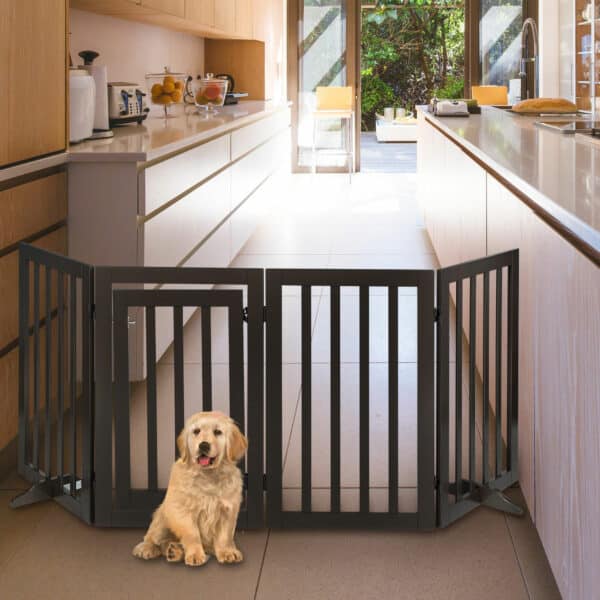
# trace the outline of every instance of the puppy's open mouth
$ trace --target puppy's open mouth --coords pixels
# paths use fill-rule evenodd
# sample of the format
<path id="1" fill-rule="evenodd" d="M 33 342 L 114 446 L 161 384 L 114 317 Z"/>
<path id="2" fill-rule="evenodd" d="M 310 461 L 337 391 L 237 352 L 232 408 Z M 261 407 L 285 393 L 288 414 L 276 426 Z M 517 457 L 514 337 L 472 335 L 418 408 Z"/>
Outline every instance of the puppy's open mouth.
<path id="1" fill-rule="evenodd" d="M 204 455 L 197 457 L 197 464 L 203 468 L 212 466 L 214 463 L 216 459 L 216 457 L 212 457 Z"/>

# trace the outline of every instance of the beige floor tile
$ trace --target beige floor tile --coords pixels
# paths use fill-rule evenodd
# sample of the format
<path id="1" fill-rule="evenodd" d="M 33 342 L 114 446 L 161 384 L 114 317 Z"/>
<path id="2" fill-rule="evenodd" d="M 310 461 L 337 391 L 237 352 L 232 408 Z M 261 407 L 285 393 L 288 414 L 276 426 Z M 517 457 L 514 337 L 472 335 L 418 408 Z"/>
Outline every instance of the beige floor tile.
<path id="1" fill-rule="evenodd" d="M 286 600 L 388 598 L 396 600 L 478 600 L 482 598 L 489 600 L 526 600 L 527 595 L 502 515 L 481 508 L 450 528 L 430 533 L 320 531 L 300 532 L 271 532 L 257 597 L 258 600 Z"/>
<path id="2" fill-rule="evenodd" d="M 266 531 L 237 533 L 237 541 L 245 556 L 245 562 L 235 566 L 221 566 L 212 558 L 204 567 L 192 568 L 179 564 L 170 564 L 162 559 L 146 562 L 132 557 L 131 550 L 143 535 L 143 530 L 99 529 L 85 525 L 55 505 L 37 526 L 34 538 L 30 538 L 29 543 L 17 549 L 10 560 L 0 567 L 0 587 L 4 599 L 19 600 L 59 598 L 65 600 L 85 598 L 119 600 L 216 597 L 234 600 L 250 600 L 254 595 L 266 541 Z"/>
<path id="3" fill-rule="evenodd" d="M 56 506 L 51 502 L 44 502 L 16 509 L 10 508 L 9 503 L 18 493 L 14 491 L 0 491 L 0 573 L 11 558 L 22 549 L 30 546 L 36 529 L 40 521 Z M 0 583 L 0 590 L 3 588 Z"/>

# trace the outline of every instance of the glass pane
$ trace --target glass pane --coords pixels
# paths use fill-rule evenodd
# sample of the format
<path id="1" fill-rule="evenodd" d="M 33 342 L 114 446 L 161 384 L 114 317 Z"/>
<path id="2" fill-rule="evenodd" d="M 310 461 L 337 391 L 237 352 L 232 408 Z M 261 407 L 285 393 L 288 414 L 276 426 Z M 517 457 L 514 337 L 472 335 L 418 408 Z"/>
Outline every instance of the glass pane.
<path id="1" fill-rule="evenodd" d="M 299 85 L 298 147 L 299 166 L 312 166 L 313 124 L 312 114 L 316 106 L 316 86 L 347 86 L 346 51 L 346 0 L 300 0 L 299 63 L 298 67 Z M 318 131 L 318 147 L 335 151 L 344 148 L 345 136 L 340 119 L 320 121 Z M 318 164 L 322 166 L 343 166 L 346 160 L 344 156 L 320 152 Z"/>
<path id="2" fill-rule="evenodd" d="M 509 86 L 510 79 L 517 79 L 520 70 L 521 44 L 520 34 L 523 21 L 523 0 L 481 0 L 480 9 L 480 42 L 481 84 L 486 85 L 504 85 Z"/>

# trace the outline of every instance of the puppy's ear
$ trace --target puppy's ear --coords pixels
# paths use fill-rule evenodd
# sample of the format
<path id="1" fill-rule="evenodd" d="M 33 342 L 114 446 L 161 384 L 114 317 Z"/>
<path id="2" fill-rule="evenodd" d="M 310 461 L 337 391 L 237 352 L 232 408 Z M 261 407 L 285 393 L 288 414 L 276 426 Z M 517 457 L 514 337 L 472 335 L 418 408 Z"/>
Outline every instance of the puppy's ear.
<path id="1" fill-rule="evenodd" d="M 186 439 L 185 429 L 182 430 L 177 439 L 177 445 L 179 452 L 181 458 L 183 462 L 187 463 L 189 459 L 189 453 L 187 444 Z"/>
<path id="2" fill-rule="evenodd" d="M 247 438 L 242 434 L 236 425 L 232 425 L 230 429 L 227 448 L 227 457 L 230 461 L 235 462 L 239 461 L 243 456 L 248 446 Z"/>

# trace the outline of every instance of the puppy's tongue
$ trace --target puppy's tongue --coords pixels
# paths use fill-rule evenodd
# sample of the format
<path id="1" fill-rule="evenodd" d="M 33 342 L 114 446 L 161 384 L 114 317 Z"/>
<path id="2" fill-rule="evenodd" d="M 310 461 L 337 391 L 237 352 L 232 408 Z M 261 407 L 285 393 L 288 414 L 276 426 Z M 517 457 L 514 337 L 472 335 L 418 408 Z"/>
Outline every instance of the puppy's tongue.
<path id="1" fill-rule="evenodd" d="M 210 457 L 206 456 L 202 456 L 198 458 L 198 464 L 199 464 L 204 467 L 210 465 L 211 461 Z"/>

